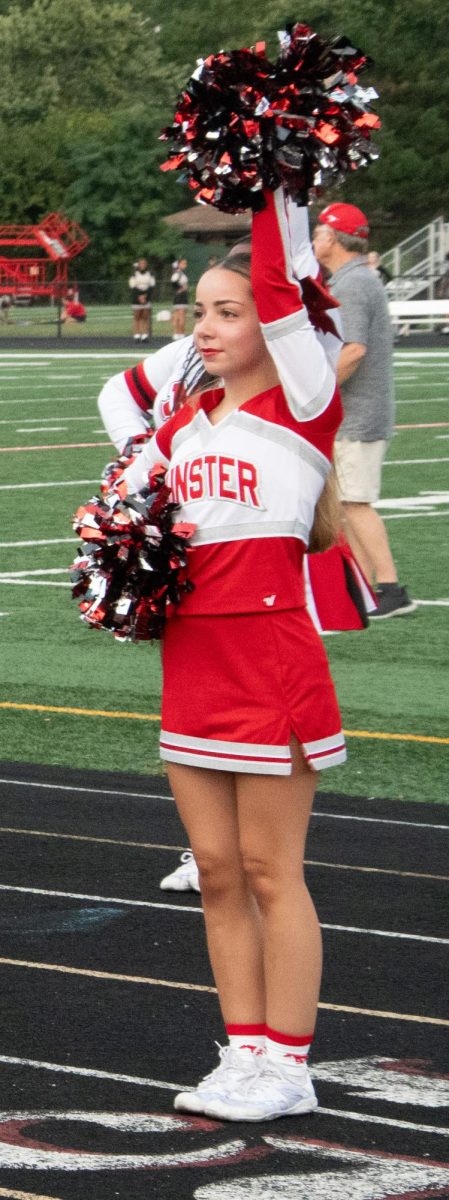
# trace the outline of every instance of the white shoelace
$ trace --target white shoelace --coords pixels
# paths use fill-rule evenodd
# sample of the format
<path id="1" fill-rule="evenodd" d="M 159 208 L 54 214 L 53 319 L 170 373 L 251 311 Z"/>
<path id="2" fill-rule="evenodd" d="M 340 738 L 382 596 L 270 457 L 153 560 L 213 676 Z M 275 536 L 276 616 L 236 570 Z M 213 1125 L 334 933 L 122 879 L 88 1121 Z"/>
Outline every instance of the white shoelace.
<path id="1" fill-rule="evenodd" d="M 222 1046 L 216 1042 L 218 1048 L 220 1061 L 217 1067 L 208 1074 L 201 1082 L 200 1087 L 207 1086 L 212 1082 L 231 1089 L 243 1078 L 250 1085 L 260 1074 L 262 1063 L 261 1056 L 251 1055 L 243 1055 L 229 1046 Z"/>

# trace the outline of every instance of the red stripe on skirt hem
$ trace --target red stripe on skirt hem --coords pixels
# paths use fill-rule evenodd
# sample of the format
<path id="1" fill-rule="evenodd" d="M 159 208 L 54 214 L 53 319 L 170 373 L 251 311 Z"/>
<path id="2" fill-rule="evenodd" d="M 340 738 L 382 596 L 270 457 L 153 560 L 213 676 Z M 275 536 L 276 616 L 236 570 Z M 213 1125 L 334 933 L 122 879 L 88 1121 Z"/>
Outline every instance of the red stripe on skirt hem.
<path id="1" fill-rule="evenodd" d="M 175 751 L 178 753 L 228 760 L 259 763 L 260 762 L 285 763 L 289 764 L 291 760 L 290 756 L 281 758 L 265 756 L 255 756 L 206 750 L 184 746 L 182 747 L 175 745 L 167 744 L 161 741 L 160 746 L 161 749 Z"/>

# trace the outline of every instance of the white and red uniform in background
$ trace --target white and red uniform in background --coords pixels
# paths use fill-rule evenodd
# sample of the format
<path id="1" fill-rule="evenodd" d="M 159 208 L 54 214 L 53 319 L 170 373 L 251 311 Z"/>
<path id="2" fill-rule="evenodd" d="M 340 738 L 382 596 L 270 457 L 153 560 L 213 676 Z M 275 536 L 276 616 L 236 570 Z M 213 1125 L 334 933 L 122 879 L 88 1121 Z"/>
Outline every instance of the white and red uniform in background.
<path id="1" fill-rule="evenodd" d="M 338 708 L 322 644 L 306 610 L 302 564 L 318 500 L 331 465 L 333 441 L 343 415 L 333 367 L 311 323 L 292 264 L 290 218 L 282 191 L 267 194 L 267 207 L 253 218 L 252 255 L 252 288 L 264 337 L 281 381 L 227 414 L 214 426 L 207 415 L 220 401 L 224 392 L 219 388 L 203 393 L 196 403 L 186 404 L 163 424 L 123 474 L 130 492 L 139 492 L 156 461 L 167 466 L 167 481 L 179 506 L 179 519 L 196 525 L 188 571 L 196 588 L 184 597 L 165 628 L 161 756 L 170 761 L 225 770 L 286 774 L 291 772 L 290 740 L 295 734 L 310 765 L 316 769 L 343 762 L 346 756 Z M 303 239 L 306 246 L 307 214 L 298 210 Z"/>

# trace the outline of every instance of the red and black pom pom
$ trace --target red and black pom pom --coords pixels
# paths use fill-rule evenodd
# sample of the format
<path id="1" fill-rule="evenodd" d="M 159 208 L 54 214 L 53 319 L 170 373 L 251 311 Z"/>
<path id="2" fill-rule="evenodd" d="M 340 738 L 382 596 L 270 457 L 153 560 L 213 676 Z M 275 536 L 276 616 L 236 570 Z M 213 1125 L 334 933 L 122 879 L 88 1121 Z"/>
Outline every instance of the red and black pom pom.
<path id="1" fill-rule="evenodd" d="M 273 190 L 282 183 L 295 200 L 306 202 L 311 192 L 317 194 L 378 157 L 378 150 L 371 140 L 372 131 L 381 127 L 379 118 L 369 107 L 377 95 L 373 88 L 361 88 L 358 77 L 371 61 L 344 37 L 324 40 L 305 24 L 291 24 L 280 36 L 281 49 L 275 64 L 267 59 L 263 44 L 251 49 L 224 51 L 200 61 L 179 98 L 173 121 L 162 133 L 161 138 L 173 144 L 162 170 L 179 170 L 199 202 L 211 204 L 223 211 L 236 212 L 249 208 L 255 211 L 263 207 L 263 188 Z"/>
<path id="2" fill-rule="evenodd" d="M 189 540 L 196 527 L 176 521 L 177 506 L 173 503 L 170 492 L 165 483 L 165 470 L 160 463 L 150 472 L 149 485 L 136 495 L 129 496 L 121 473 L 131 459 L 129 443 L 121 457 L 106 468 L 108 484 L 102 496 L 95 496 L 86 504 L 80 506 L 75 515 L 73 526 L 82 539 L 80 550 L 70 569 L 73 598 L 78 600 L 82 620 L 93 628 L 109 630 L 120 640 L 147 641 L 160 639 L 169 611 L 193 586 L 187 576 Z"/>

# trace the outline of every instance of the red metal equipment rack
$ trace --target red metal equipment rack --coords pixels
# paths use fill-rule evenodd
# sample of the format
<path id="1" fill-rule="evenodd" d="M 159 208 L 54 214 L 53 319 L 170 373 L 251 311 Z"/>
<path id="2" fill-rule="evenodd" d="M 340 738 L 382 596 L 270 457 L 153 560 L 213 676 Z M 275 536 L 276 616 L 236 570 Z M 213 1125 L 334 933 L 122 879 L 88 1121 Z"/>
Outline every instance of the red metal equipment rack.
<path id="1" fill-rule="evenodd" d="M 49 296 L 58 301 L 65 295 L 68 285 L 68 264 L 89 244 L 89 238 L 77 223 L 58 213 L 50 213 L 35 225 L 0 225 L 0 247 L 31 247 L 36 253 L 31 257 L 11 257 L 0 254 L 0 294 L 8 294 L 18 301 L 38 296 Z"/>

